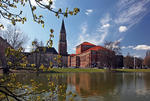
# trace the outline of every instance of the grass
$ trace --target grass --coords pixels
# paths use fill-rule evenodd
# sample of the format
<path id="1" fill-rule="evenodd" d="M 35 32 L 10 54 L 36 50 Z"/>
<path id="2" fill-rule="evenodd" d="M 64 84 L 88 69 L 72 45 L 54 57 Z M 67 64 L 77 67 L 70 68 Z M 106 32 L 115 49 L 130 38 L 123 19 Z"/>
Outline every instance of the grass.
<path id="1" fill-rule="evenodd" d="M 54 72 L 105 72 L 106 70 L 105 69 L 101 69 L 89 68 L 84 69 L 78 68 L 73 68 L 75 69 L 71 68 L 52 68 L 51 71 Z"/>
<path id="2" fill-rule="evenodd" d="M 150 72 L 150 69 L 113 69 L 113 71 L 124 72 Z"/>
<path id="3" fill-rule="evenodd" d="M 45 72 L 52 73 L 66 73 L 79 72 L 106 72 L 109 70 L 107 69 L 103 69 L 89 68 L 84 69 L 82 68 L 53 68 L 51 69 L 49 70 L 51 71 L 47 71 Z M 117 72 L 150 72 L 150 69 L 112 69 L 112 71 Z M 22 72 L 18 70 L 18 72 L 16 73 Z"/>
<path id="4" fill-rule="evenodd" d="M 105 72 L 109 70 L 105 69 L 101 69 L 91 68 L 82 69 L 84 68 L 73 68 L 75 69 L 71 68 L 54 68 L 50 70 L 53 72 Z M 112 69 L 112 71 L 119 72 L 150 72 L 150 69 Z"/>

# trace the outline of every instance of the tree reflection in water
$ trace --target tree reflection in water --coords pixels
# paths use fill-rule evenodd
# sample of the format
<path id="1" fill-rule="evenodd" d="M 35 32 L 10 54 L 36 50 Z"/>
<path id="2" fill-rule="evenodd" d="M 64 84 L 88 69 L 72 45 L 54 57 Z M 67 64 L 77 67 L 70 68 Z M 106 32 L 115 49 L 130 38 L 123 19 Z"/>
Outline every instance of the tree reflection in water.
<path id="1" fill-rule="evenodd" d="M 68 101 L 70 97 L 68 94 L 70 90 L 71 91 L 77 94 L 77 97 L 73 100 L 78 101 L 89 101 L 93 100 L 98 101 L 134 101 L 132 100 L 141 101 L 147 101 L 150 97 L 150 73 L 118 73 L 105 72 L 101 73 L 55 73 L 45 74 L 47 73 L 39 74 L 40 75 L 32 74 L 17 74 L 17 78 L 16 80 L 21 82 L 24 85 L 31 85 L 30 79 L 32 79 L 39 83 L 43 83 L 43 86 L 39 87 L 38 90 L 48 90 L 49 88 L 49 82 L 54 82 L 54 86 L 58 89 L 56 89 L 58 93 L 56 96 L 55 100 L 58 101 Z M 40 96 L 46 96 L 45 92 L 43 95 L 41 94 Z"/>

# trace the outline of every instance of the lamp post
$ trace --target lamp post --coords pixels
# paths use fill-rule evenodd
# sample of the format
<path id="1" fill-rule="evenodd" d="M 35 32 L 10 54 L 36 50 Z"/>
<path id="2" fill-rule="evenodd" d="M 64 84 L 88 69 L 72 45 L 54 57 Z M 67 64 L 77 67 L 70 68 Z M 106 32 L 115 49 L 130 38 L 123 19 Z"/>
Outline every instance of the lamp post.
<path id="1" fill-rule="evenodd" d="M 135 60 L 135 55 L 134 58 L 134 69 L 136 68 L 135 65 L 136 67 L 135 63 L 136 61 Z"/>

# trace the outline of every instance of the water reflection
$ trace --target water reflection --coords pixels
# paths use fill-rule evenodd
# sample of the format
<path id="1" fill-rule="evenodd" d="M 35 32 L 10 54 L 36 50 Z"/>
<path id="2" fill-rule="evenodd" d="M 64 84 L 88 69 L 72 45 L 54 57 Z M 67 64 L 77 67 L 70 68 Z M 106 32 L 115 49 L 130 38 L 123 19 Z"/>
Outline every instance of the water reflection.
<path id="1" fill-rule="evenodd" d="M 68 77 L 68 83 L 70 83 L 75 86 L 76 90 L 76 91 L 80 96 L 85 97 L 92 96 L 96 96 L 105 95 L 109 93 L 107 92 L 112 93 L 114 91 L 116 84 L 117 80 L 116 82 L 116 78 L 113 74 L 107 73 L 89 73 L 91 74 L 87 73 L 77 73 L 75 74 L 70 74 L 72 75 Z"/>
<path id="2" fill-rule="evenodd" d="M 150 88 L 149 90 L 150 84 L 150 73 L 77 73 L 73 74 L 70 74 L 68 78 L 68 83 L 74 85 L 76 90 L 76 91 L 80 97 L 78 100 L 81 99 L 87 100 L 108 101 L 134 101 L 132 100 L 141 101 L 145 101 L 149 99 L 150 97 Z"/>
<path id="3" fill-rule="evenodd" d="M 60 101 L 64 101 L 69 99 L 68 98 L 66 95 L 67 92 L 71 90 L 72 91 L 76 93 L 77 93 L 78 96 L 74 99 L 77 101 L 136 101 L 148 101 L 150 98 L 150 73 L 112 73 L 106 72 L 104 73 L 67 73 L 59 74 L 61 73 L 55 74 L 38 74 L 40 75 L 32 74 L 17 74 L 17 80 L 22 82 L 24 84 L 31 85 L 29 79 L 33 79 L 38 82 L 42 82 L 43 84 L 42 88 L 38 88 L 40 89 L 44 89 L 48 88 L 48 82 L 47 78 L 49 78 L 49 80 L 55 82 L 56 85 L 62 85 L 66 86 L 62 89 L 64 90 L 58 88 L 58 91 L 60 91 L 60 93 L 56 99 L 56 100 Z"/>

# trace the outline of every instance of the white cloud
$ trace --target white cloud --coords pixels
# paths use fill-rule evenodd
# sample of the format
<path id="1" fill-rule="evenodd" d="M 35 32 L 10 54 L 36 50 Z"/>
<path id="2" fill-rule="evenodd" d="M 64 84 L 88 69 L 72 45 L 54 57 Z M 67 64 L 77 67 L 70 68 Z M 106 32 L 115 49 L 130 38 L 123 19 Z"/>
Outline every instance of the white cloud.
<path id="1" fill-rule="evenodd" d="M 33 47 L 31 46 L 33 45 L 27 45 L 25 48 L 25 52 L 31 52 Z"/>
<path id="2" fill-rule="evenodd" d="M 42 0 L 41 3 L 45 5 L 48 5 L 49 4 L 49 0 Z M 36 0 L 31 0 L 31 4 L 35 6 L 37 6 L 36 2 L 34 1 Z M 56 0 L 51 0 L 53 1 L 52 8 L 56 8 L 55 5 Z"/>
<path id="3" fill-rule="evenodd" d="M 8 20 L 2 17 L 0 19 L 0 23 L 4 25 L 4 27 L 5 27 L 10 24 L 11 24 L 11 21 Z"/>
<path id="4" fill-rule="evenodd" d="M 81 28 L 82 32 L 82 34 L 86 34 L 87 30 L 87 23 L 84 23 Z"/>
<path id="5" fill-rule="evenodd" d="M 12 23 L 8 20 L 2 17 L 0 19 L 0 23 L 3 24 L 4 28 L 0 28 L 1 31 L 6 31 L 7 30 L 7 26 L 11 24 Z"/>
<path id="6" fill-rule="evenodd" d="M 92 9 L 87 9 L 85 13 L 86 15 L 90 15 L 93 11 Z"/>
<path id="7" fill-rule="evenodd" d="M 118 24 L 124 24 L 128 25 L 128 29 L 139 22 L 145 15 L 149 12 L 147 4 L 150 2 L 150 0 L 120 0 L 117 6 L 118 12 L 117 18 L 115 19 L 115 23 Z"/>
<path id="8" fill-rule="evenodd" d="M 87 33 L 88 28 L 88 24 L 86 23 L 82 24 L 81 29 L 81 33 L 79 35 L 79 40 L 77 44 L 77 45 L 85 41 L 87 41 L 97 45 L 100 44 L 102 44 L 105 40 L 106 36 L 108 35 L 110 24 L 109 23 L 111 19 L 108 13 L 105 17 L 104 15 L 104 18 L 100 19 L 98 27 L 96 28 L 96 32 L 94 33 Z"/>
<path id="9" fill-rule="evenodd" d="M 110 15 L 108 14 L 106 14 L 106 16 L 100 20 L 100 25 L 97 29 L 97 31 L 99 35 L 99 39 L 98 44 L 100 44 L 104 43 L 105 39 L 108 34 L 110 25 L 109 23 L 111 20 Z"/>
<path id="10" fill-rule="evenodd" d="M 146 45 L 141 45 L 133 46 L 129 45 L 131 46 L 123 46 L 120 48 L 124 49 L 128 49 L 141 50 L 150 50 L 150 46 Z"/>
<path id="11" fill-rule="evenodd" d="M 134 48 L 134 46 L 128 46 L 128 48 Z"/>
<path id="12" fill-rule="evenodd" d="M 127 47 L 123 46 L 120 48 L 124 49 Z"/>
<path id="13" fill-rule="evenodd" d="M 104 28 L 110 27 L 110 24 L 105 24 L 101 27 Z"/>
<path id="14" fill-rule="evenodd" d="M 150 46 L 146 45 L 138 45 L 132 49 L 139 50 L 150 50 Z"/>
<path id="15" fill-rule="evenodd" d="M 126 32 L 127 31 L 127 27 L 125 26 L 120 26 L 119 28 L 119 32 Z"/>
<path id="16" fill-rule="evenodd" d="M 133 46 L 129 45 L 131 46 L 123 46 L 120 48 L 125 49 L 133 49 L 135 47 Z"/>

